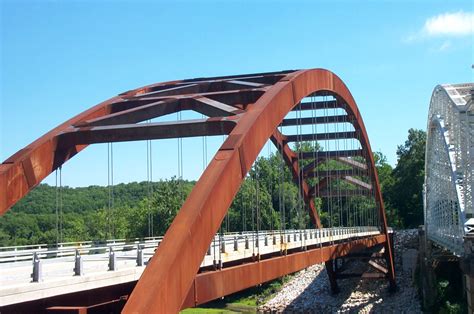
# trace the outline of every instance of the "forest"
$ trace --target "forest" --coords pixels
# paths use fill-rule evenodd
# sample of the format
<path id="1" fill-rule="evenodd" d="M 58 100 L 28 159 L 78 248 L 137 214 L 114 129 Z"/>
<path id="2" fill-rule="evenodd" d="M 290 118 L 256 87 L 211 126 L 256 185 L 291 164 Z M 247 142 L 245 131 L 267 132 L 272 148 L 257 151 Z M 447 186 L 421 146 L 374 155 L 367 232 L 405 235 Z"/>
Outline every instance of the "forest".
<path id="1" fill-rule="evenodd" d="M 41 184 L 33 190 L 0 219 L 0 246 L 36 244 L 55 244 L 61 242 L 67 242 L 91 240 L 100 241 L 109 238 L 123 238 L 127 239 L 163 235 L 193 187 L 195 182 L 174 177 L 156 182 L 136 182 L 114 185 L 113 187 L 95 186 L 71 188 L 50 186 L 46 184 Z M 275 153 L 265 157 L 259 157 L 240 189 L 222 223 L 221 232 L 227 231 L 304 228 L 312 226 L 297 185 L 293 182 L 291 173 L 283 163 L 279 154 Z M 424 178 L 424 155 L 426 135 L 422 130 L 410 129 L 406 141 L 397 148 L 397 163 L 394 169 L 388 162 L 385 155 L 379 151 L 374 154 L 389 225 L 395 228 L 413 228 L 423 223 L 422 187 Z M 335 203 L 316 197 L 315 203 L 324 226 L 353 225 L 359 222 L 376 223 L 377 217 L 371 210 L 371 205 L 361 197 L 348 197 L 346 201 Z M 344 184 L 341 180 L 334 180 L 333 184 L 336 189 Z M 358 214 L 354 213 L 353 207 L 358 208 Z M 304 147 L 295 147 L 300 150 L 309 149 Z M 314 177 L 313 184 L 319 179 Z M 322 164 L 321 169 L 328 165 Z"/>

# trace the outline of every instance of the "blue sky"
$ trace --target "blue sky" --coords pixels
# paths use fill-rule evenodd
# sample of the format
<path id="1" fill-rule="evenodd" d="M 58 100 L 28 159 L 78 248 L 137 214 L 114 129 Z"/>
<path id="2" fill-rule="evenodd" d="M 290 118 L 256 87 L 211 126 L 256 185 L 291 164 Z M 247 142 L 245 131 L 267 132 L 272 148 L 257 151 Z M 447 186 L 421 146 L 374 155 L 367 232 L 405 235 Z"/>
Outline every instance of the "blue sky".
<path id="1" fill-rule="evenodd" d="M 177 79 L 305 68 L 328 68 L 345 81 L 358 103 L 368 130 L 373 150 L 382 151 L 392 165 L 396 164 L 396 147 L 404 142 L 409 128 L 425 129 L 427 112 L 432 90 L 437 84 L 473 81 L 473 34 L 471 1 L 178 1 L 170 2 L 132 1 L 13 1 L 1 0 L 0 161 L 5 159 L 63 121 L 84 110 L 121 92 L 150 83 Z M 75 157 L 63 169 L 64 184 L 75 186 L 107 183 L 107 150 L 105 145 L 96 145 Z M 146 179 L 146 143 L 139 142 L 130 144 L 115 144 L 115 182 L 141 181 Z M 169 140 L 153 143 L 153 176 L 166 178 L 177 174 L 177 143 Z M 202 167 L 200 140 L 184 140 L 184 177 L 196 179 Z M 210 139 L 209 158 L 222 139 Z M 55 182 L 51 176 L 45 182 Z"/>

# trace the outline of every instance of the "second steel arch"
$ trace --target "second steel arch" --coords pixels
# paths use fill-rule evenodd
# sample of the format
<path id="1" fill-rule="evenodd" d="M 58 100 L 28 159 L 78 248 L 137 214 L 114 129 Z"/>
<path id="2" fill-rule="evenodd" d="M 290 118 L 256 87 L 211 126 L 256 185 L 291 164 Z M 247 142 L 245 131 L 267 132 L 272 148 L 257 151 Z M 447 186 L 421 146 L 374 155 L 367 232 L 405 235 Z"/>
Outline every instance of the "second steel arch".
<path id="1" fill-rule="evenodd" d="M 390 282 L 394 285 L 394 275 L 391 248 L 388 244 L 388 232 L 384 208 L 373 158 L 365 127 L 354 99 L 341 79 L 331 72 L 323 69 L 314 69 L 290 72 L 268 89 L 257 101 L 246 108 L 245 112 L 235 118 L 235 126 L 204 172 L 168 230 L 162 243 L 143 274 L 124 309 L 125 312 L 177 312 L 185 301 L 201 262 L 230 205 L 247 173 L 268 139 L 272 137 L 287 113 L 306 96 L 319 92 L 330 92 L 346 103 L 348 109 L 355 118 L 361 135 L 361 143 L 367 154 L 368 162 L 372 175 L 372 181 L 375 185 L 375 197 L 379 207 L 383 236 L 382 240 L 389 257 L 388 264 Z M 313 219 L 318 224 L 317 212 L 310 200 L 309 205 Z M 288 162 L 292 157 L 289 149 L 286 153 Z M 305 198 L 310 198 L 306 190 Z"/>

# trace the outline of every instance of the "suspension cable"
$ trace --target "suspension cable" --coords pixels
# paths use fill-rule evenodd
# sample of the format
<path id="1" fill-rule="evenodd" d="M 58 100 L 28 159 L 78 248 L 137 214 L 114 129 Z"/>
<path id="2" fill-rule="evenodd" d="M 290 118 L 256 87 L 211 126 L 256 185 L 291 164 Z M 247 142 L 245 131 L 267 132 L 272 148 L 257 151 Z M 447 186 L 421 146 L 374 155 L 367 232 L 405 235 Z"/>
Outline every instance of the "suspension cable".
<path id="1" fill-rule="evenodd" d="M 114 237 L 114 200 L 114 182 L 113 159 L 113 143 L 109 142 L 108 145 L 108 180 L 109 200 L 108 207 L 107 222 L 107 226 L 108 230 L 107 233 L 107 237 Z"/>
<path id="2" fill-rule="evenodd" d="M 346 220 L 345 225 L 346 227 L 350 227 L 350 202 L 349 204 L 350 197 L 348 197 L 346 192 L 346 194 L 344 197 L 344 204 L 346 216 Z M 345 102 L 343 105 L 344 114 L 346 117 L 343 121 L 343 130 L 345 133 L 349 131 L 349 127 L 347 121 L 348 112 L 347 105 Z M 352 138 L 352 136 L 349 140 L 349 138 L 345 138 L 344 143 L 344 150 L 349 150 L 349 143 Z M 349 167 L 344 167 L 349 171 Z M 349 172 L 351 175 L 352 175 L 352 172 Z"/>
<path id="3" fill-rule="evenodd" d="M 341 189 L 342 178 L 341 175 L 341 168 L 339 165 L 339 157 L 341 156 L 340 149 L 340 141 L 339 139 L 335 139 L 334 144 L 335 142 L 335 149 L 337 157 L 336 158 L 337 162 L 335 164 L 337 168 L 336 171 L 336 178 L 337 178 L 336 182 L 337 184 L 335 188 L 336 188 L 336 199 L 338 210 L 338 228 L 342 227 L 342 214 Z M 336 121 L 335 125 L 335 129 L 334 131 L 337 135 L 339 132 L 339 125 Z M 334 116 L 337 116 L 339 109 L 335 107 L 333 108 L 333 112 Z"/>
<path id="4" fill-rule="evenodd" d="M 62 166 L 60 166 L 59 171 L 59 218 L 60 216 L 59 222 L 60 238 L 60 242 L 64 242 L 63 231 L 63 222 L 64 218 L 63 207 L 63 194 L 62 175 Z"/>
<path id="5" fill-rule="evenodd" d="M 347 196 L 349 211 L 349 226 L 354 227 L 356 226 L 355 219 L 354 203 L 353 196 L 350 191 L 347 192 L 348 196 Z M 351 130 L 356 131 L 356 125 L 354 120 L 354 116 L 348 107 L 347 108 L 346 113 L 348 117 L 348 128 Z M 354 147 L 355 139 L 353 136 L 349 141 L 348 145 L 348 149 L 353 150 L 354 150 Z M 355 174 L 357 170 L 355 166 L 351 165 L 350 168 L 352 171 L 351 175 Z"/>
<path id="6" fill-rule="evenodd" d="M 286 236 L 286 218 L 285 207 L 284 186 L 285 178 L 284 169 L 285 171 L 284 164 L 284 144 L 282 140 L 279 146 L 279 152 L 278 156 L 280 172 L 279 177 L 280 184 L 279 191 L 279 199 L 280 221 L 280 241 L 285 244 L 286 240 L 285 238 Z M 283 130 L 282 123 L 280 123 L 280 134 L 283 135 Z"/>
<path id="7" fill-rule="evenodd" d="M 270 218 L 270 226 L 271 234 L 273 235 L 274 228 L 273 223 L 274 212 L 273 199 L 273 178 L 271 177 L 270 176 L 269 181 L 270 187 L 269 185 L 270 203 L 271 206 L 270 211 L 271 209 Z M 267 161 L 270 166 L 271 163 L 271 142 L 269 141 L 267 141 Z"/>
<path id="8" fill-rule="evenodd" d="M 254 204 L 253 203 L 252 208 L 251 224 L 252 226 L 253 244 L 253 256 L 255 256 L 255 209 L 256 205 Z M 256 189 L 255 170 L 255 164 L 254 166 L 254 172 L 252 180 L 252 188 L 255 192 L 255 196 L 256 194 Z M 254 203 L 255 203 L 255 198 L 252 198 Z"/>
<path id="9" fill-rule="evenodd" d="M 312 134 L 312 159 L 313 167 L 311 170 L 313 177 L 313 183 L 312 185 L 315 190 L 319 190 L 319 183 L 316 182 L 316 174 L 315 170 L 317 169 L 318 159 L 317 153 L 318 148 L 316 136 L 317 131 L 316 116 L 315 102 L 316 100 L 314 94 L 311 94 L 310 103 L 311 101 L 311 112 L 312 122 L 311 126 Z M 317 215 L 319 215 L 318 208 L 316 205 L 316 191 L 311 191 L 312 195 L 309 200 L 309 202 L 313 202 L 314 207 Z M 319 226 L 314 226 L 317 228 Z M 310 177 L 308 174 L 308 178 Z"/>
<path id="10" fill-rule="evenodd" d="M 331 178 L 328 171 L 329 169 L 329 157 L 330 159 L 329 152 L 329 140 L 328 136 L 329 128 L 328 107 L 327 96 L 325 95 L 323 96 L 324 108 L 324 119 L 325 121 L 324 126 L 324 130 L 325 136 L 324 136 L 326 156 L 325 163 L 325 167 L 327 175 L 326 176 L 326 189 L 327 193 L 326 199 L 328 208 L 329 224 L 329 228 L 333 228 L 332 206 L 331 183 Z"/>
<path id="11" fill-rule="evenodd" d="M 60 241 L 59 238 L 60 238 L 59 223 L 59 197 L 58 178 L 58 169 L 56 169 L 55 174 L 55 203 L 56 223 L 56 245 L 57 247 Z"/>
<path id="12" fill-rule="evenodd" d="M 183 188 L 182 184 L 183 182 L 183 151 L 182 153 L 183 148 L 182 141 L 183 140 L 181 137 L 177 138 L 178 154 L 178 161 L 177 159 L 178 167 L 178 186 L 180 197 L 182 203 L 184 201 Z M 181 121 L 182 119 L 182 114 L 180 110 L 178 113 L 177 111 L 177 121 Z"/>
<path id="13" fill-rule="evenodd" d="M 363 210 L 363 192 L 361 188 L 359 187 L 358 186 L 356 192 L 358 196 L 357 207 L 359 219 L 359 226 L 364 226 L 365 224 L 365 214 Z M 359 145 L 362 149 L 362 143 L 360 139 L 360 134 L 358 131 L 357 135 L 358 143 L 358 147 Z M 361 176 L 362 169 L 358 169 L 358 177 L 362 177 Z"/>
<path id="14" fill-rule="evenodd" d="M 302 215 L 302 209 L 303 205 L 302 194 L 302 182 L 303 178 L 302 174 L 303 158 L 302 124 L 302 117 L 301 102 L 298 103 L 297 118 L 297 132 L 298 148 L 297 146 L 298 152 L 298 200 L 297 213 L 296 211 L 297 217 L 297 228 L 299 229 L 300 237 L 301 241 Z"/>
<path id="15" fill-rule="evenodd" d="M 56 194 L 55 192 L 56 200 L 56 207 L 55 211 L 56 215 L 56 247 L 58 244 L 63 242 L 63 208 L 62 175 L 62 166 L 55 170 L 55 186 Z"/>
<path id="16" fill-rule="evenodd" d="M 258 244 L 259 244 L 257 248 L 257 253 L 260 257 L 260 246 L 261 246 L 259 242 L 260 222 L 260 191 L 259 186 L 260 184 L 259 179 L 260 181 L 259 172 L 259 166 L 256 162 L 255 166 L 256 186 L 256 233 Z"/>
<path id="17" fill-rule="evenodd" d="M 315 197 L 317 197 L 321 203 L 319 205 L 321 210 L 318 212 L 322 212 L 322 199 L 320 193 L 320 188 L 321 178 L 319 170 L 320 166 L 319 165 L 320 155 L 319 157 L 320 150 L 319 143 L 316 138 L 316 134 L 314 134 L 318 132 L 318 127 L 315 123 L 317 118 L 316 101 L 316 97 L 315 95 L 313 100 L 312 98 L 312 109 L 314 118 L 313 125 L 315 125 L 315 132 L 313 132 L 313 139 L 315 142 L 315 156 L 314 160 L 315 164 L 314 165 L 315 169 L 312 169 L 313 173 L 313 179 L 316 190 L 314 193 Z M 321 234 L 322 230 L 320 228 L 319 233 L 319 247 L 322 248 Z M 322 250 L 320 250 L 321 254 L 321 260 L 322 258 Z M 321 228 L 323 228 L 322 221 L 321 224 Z M 317 177 L 317 182 L 315 181 Z"/>
<path id="18" fill-rule="evenodd" d="M 147 176 L 148 202 L 148 236 L 153 238 L 154 234 L 154 225 L 152 209 L 151 203 L 153 194 L 152 175 L 152 143 L 151 139 L 146 141 L 147 159 Z M 148 123 L 152 122 L 148 119 Z"/>

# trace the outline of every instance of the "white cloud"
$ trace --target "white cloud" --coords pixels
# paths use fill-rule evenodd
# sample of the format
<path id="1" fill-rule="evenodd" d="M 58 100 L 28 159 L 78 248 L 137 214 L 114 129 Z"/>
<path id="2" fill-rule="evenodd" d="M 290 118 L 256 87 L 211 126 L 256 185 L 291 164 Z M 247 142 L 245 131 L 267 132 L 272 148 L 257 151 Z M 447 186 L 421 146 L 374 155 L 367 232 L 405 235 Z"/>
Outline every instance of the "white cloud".
<path id="1" fill-rule="evenodd" d="M 452 13 L 443 13 L 426 19 L 423 26 L 417 31 L 407 35 L 401 40 L 406 44 L 420 43 L 421 42 L 429 43 L 429 50 L 433 52 L 445 52 L 454 50 L 457 46 L 462 45 L 467 40 L 472 41 L 472 37 L 474 34 L 474 12 L 469 12 L 459 11 Z"/>
<path id="2" fill-rule="evenodd" d="M 423 34 L 430 36 L 462 36 L 469 35 L 474 33 L 474 13 L 460 11 L 455 13 L 445 13 L 434 16 L 427 19 L 421 32 Z"/>

